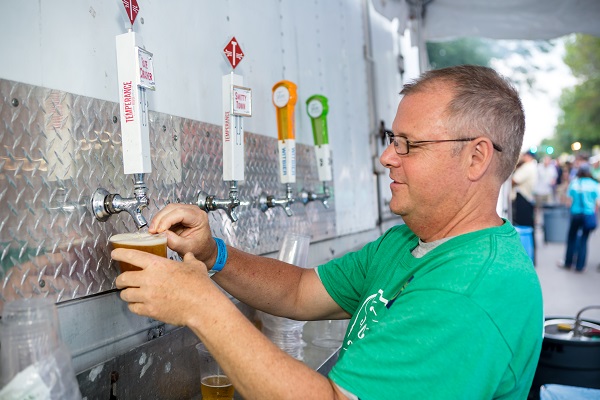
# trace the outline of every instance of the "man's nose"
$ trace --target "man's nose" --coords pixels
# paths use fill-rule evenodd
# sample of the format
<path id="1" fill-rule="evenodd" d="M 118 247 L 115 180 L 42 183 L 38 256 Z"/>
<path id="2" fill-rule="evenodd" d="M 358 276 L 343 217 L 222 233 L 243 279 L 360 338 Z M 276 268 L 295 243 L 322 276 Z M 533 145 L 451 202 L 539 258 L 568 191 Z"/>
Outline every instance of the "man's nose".
<path id="1" fill-rule="evenodd" d="M 379 159 L 379 160 L 383 167 L 387 168 L 391 168 L 398 165 L 400 157 L 399 158 L 397 154 L 393 145 L 389 144 L 384 150 Z"/>

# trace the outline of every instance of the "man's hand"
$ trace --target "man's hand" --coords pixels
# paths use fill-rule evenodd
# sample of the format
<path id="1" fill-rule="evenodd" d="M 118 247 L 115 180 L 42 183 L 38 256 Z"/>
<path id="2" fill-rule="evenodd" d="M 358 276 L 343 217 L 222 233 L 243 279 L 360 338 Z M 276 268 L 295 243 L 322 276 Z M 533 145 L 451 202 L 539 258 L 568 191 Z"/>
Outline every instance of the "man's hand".
<path id="1" fill-rule="evenodd" d="M 216 300 L 216 296 L 223 296 L 219 289 L 214 285 L 208 276 L 206 266 L 203 262 L 199 261 L 190 253 L 185 254 L 182 262 L 174 261 L 137 250 L 125 249 L 114 249 L 111 254 L 113 260 L 122 261 L 141 267 L 143 271 L 132 271 L 124 272 L 116 278 L 116 288 L 123 289 L 120 294 L 121 299 L 129 303 L 128 307 L 133 313 L 150 317 L 174 325 L 189 325 L 192 320 L 198 317 L 198 306 L 209 306 L 211 301 Z"/>
<path id="2" fill-rule="evenodd" d="M 149 227 L 149 233 L 157 233 L 166 232 L 168 243 L 168 247 L 176 252 L 181 256 L 187 253 L 192 253 L 197 259 L 202 261 L 212 267 L 217 254 L 217 248 L 212 236 L 208 220 L 207 213 L 195 205 L 177 204 L 169 204 L 158 213 L 154 217 Z"/>

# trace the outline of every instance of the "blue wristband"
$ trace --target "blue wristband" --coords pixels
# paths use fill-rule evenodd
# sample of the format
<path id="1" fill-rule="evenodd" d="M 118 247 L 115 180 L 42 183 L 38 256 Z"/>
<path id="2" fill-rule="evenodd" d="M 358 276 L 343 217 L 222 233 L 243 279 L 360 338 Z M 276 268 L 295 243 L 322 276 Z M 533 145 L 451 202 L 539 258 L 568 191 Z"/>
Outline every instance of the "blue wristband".
<path id="1" fill-rule="evenodd" d="M 227 260 L 228 255 L 226 245 L 222 239 L 218 238 L 214 238 L 217 246 L 218 251 L 216 260 L 213 266 L 209 272 L 209 276 L 211 276 L 218 272 L 222 270 Z"/>

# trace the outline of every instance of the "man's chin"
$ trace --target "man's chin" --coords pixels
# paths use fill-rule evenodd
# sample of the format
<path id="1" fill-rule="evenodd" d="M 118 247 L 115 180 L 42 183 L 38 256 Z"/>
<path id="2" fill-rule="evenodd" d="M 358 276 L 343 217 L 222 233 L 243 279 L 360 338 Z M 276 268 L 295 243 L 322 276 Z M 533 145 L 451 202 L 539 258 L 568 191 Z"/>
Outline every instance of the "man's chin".
<path id="1" fill-rule="evenodd" d="M 394 214 L 403 217 L 407 214 L 406 210 L 404 207 L 397 205 L 396 205 L 392 202 L 390 202 L 389 207 L 390 211 Z"/>

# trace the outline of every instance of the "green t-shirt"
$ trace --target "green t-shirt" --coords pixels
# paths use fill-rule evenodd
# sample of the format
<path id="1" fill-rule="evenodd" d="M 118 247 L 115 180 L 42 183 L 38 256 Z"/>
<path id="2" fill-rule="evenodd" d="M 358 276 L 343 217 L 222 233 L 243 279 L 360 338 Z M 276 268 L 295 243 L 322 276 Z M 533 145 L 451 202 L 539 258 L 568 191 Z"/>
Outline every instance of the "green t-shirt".
<path id="1" fill-rule="evenodd" d="M 506 221 L 503 225 L 458 236 L 441 244 L 421 258 L 416 258 L 410 253 L 418 245 L 418 239 L 405 225 L 393 227 L 377 240 L 368 244 L 362 249 L 319 267 L 318 273 L 327 291 L 340 306 L 352 315 L 338 361 L 328 376 L 339 386 L 362 399 L 525 399 L 529 391 L 539 356 L 543 335 L 543 308 L 541 290 L 536 273 L 512 225 Z"/>

